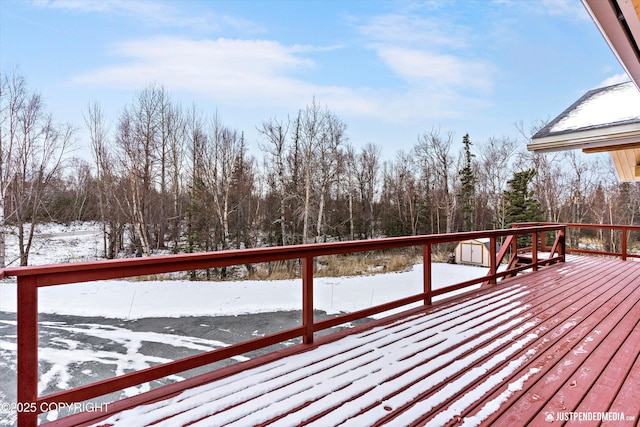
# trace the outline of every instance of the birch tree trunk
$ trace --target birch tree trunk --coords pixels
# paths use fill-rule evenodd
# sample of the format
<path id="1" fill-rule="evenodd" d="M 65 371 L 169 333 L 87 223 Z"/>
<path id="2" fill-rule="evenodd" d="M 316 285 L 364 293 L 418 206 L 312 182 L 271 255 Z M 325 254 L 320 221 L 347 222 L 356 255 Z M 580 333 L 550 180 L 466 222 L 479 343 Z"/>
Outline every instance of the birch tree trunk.
<path id="1" fill-rule="evenodd" d="M 269 173 L 273 176 L 273 180 L 275 185 L 275 190 L 279 197 L 279 216 L 277 220 L 280 230 L 280 238 L 279 245 L 285 245 L 292 243 L 293 239 L 288 238 L 287 233 L 286 206 L 287 195 L 286 190 L 286 172 L 285 168 L 286 146 L 289 126 L 289 122 L 285 124 L 275 119 L 268 122 L 264 122 L 259 130 L 262 135 L 267 139 L 267 145 L 260 145 L 260 148 L 269 155 L 268 163 Z"/>
<path id="2" fill-rule="evenodd" d="M 0 74 L 0 268 L 6 267 L 6 220 L 5 213 L 8 208 L 9 187 L 12 183 L 16 167 L 15 156 L 15 148 L 18 144 L 18 137 L 19 131 L 18 118 L 21 110 L 27 102 L 26 84 L 24 78 L 14 72 L 10 75 Z"/>
<path id="3" fill-rule="evenodd" d="M 54 124 L 52 115 L 46 112 L 40 94 L 27 92 L 25 79 L 15 73 L 8 76 L 3 74 L 0 78 L 0 265 L 5 266 L 6 262 L 5 222 L 11 218 L 17 224 L 20 260 L 20 265 L 27 265 L 35 229 L 38 223 L 43 206 L 42 202 L 53 177 L 57 175 L 62 168 L 64 155 L 71 143 L 75 130 L 70 124 Z"/>

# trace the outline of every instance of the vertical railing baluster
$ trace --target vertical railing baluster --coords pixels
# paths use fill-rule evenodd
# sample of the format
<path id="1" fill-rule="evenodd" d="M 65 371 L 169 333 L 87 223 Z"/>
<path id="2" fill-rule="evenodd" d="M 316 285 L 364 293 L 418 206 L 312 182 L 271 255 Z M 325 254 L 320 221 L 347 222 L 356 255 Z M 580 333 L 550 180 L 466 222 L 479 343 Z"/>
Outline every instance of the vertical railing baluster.
<path id="1" fill-rule="evenodd" d="M 622 260 L 626 262 L 627 256 L 627 240 L 628 230 L 625 226 L 622 229 L 622 244 L 621 242 L 622 248 Z"/>
<path id="2" fill-rule="evenodd" d="M 431 275 L 432 267 L 431 262 L 432 254 L 432 250 L 431 243 L 427 243 L 429 244 L 423 245 L 423 290 L 425 294 L 424 303 L 426 305 L 431 305 L 432 301 L 431 293 L 432 291 L 432 273 Z"/>
<path id="3" fill-rule="evenodd" d="M 313 343 L 314 337 L 314 317 L 313 282 L 313 268 L 314 260 L 313 256 L 307 256 L 302 259 L 302 267 L 303 305 L 302 309 L 303 325 L 305 329 L 305 333 L 303 337 L 303 341 L 305 344 L 309 344 Z"/>
<path id="4" fill-rule="evenodd" d="M 38 414 L 37 408 L 38 386 L 38 325 L 37 280 L 35 276 L 18 277 L 17 284 L 17 398 L 18 408 L 17 419 L 18 427 L 29 427 L 36 426 Z"/>
<path id="5" fill-rule="evenodd" d="M 538 269 L 538 235 L 539 235 L 537 231 L 532 232 L 532 263 L 533 271 L 537 271 Z"/>
<path id="6" fill-rule="evenodd" d="M 497 272 L 497 241 L 496 236 L 492 234 L 490 237 L 490 262 L 489 269 L 490 267 L 489 275 L 494 276 Z M 495 276 L 494 278 L 490 279 L 488 283 L 494 285 L 497 283 Z"/>

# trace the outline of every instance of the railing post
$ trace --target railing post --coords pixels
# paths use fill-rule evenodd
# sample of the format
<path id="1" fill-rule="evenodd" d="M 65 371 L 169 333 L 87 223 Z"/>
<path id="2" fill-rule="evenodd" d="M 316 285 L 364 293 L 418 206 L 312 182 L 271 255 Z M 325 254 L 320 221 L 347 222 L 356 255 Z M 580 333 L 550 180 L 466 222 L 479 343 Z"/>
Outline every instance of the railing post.
<path id="1" fill-rule="evenodd" d="M 497 273 L 497 240 L 495 235 L 490 235 L 490 267 L 489 274 L 493 276 Z M 495 278 L 491 278 L 488 283 L 491 285 L 495 285 L 497 282 Z"/>
<path id="2" fill-rule="evenodd" d="M 38 295 L 37 280 L 34 276 L 18 277 L 17 286 L 17 400 L 18 406 L 17 421 L 18 427 L 27 427 L 36 426 L 39 411 L 37 409 L 38 381 L 38 308 L 37 299 Z"/>
<path id="3" fill-rule="evenodd" d="M 559 238 L 559 249 L 561 252 L 561 262 L 565 262 L 566 260 L 566 225 L 559 230 L 558 229 L 558 233 L 560 233 Z"/>
<path id="4" fill-rule="evenodd" d="M 538 264 L 537 266 L 538 258 L 538 233 L 539 232 L 536 231 L 532 232 L 532 267 L 533 271 L 537 271 L 538 269 Z"/>
<path id="5" fill-rule="evenodd" d="M 302 259 L 302 279 L 303 293 L 302 302 L 303 306 L 302 309 L 303 325 L 305 329 L 305 333 L 303 337 L 303 341 L 305 344 L 309 344 L 313 343 L 314 337 L 314 317 L 313 282 L 313 266 L 314 260 L 313 256 L 307 256 Z"/>
<path id="6" fill-rule="evenodd" d="M 432 268 L 431 262 L 432 252 L 432 248 L 430 243 L 423 246 L 423 290 L 425 294 L 424 303 L 426 305 L 431 305 L 432 301 L 431 295 L 432 289 L 432 276 L 431 272 Z"/>
<path id="7" fill-rule="evenodd" d="M 622 229 L 622 244 L 621 242 L 622 248 L 622 260 L 626 262 L 627 256 L 627 240 L 628 230 L 625 226 Z"/>

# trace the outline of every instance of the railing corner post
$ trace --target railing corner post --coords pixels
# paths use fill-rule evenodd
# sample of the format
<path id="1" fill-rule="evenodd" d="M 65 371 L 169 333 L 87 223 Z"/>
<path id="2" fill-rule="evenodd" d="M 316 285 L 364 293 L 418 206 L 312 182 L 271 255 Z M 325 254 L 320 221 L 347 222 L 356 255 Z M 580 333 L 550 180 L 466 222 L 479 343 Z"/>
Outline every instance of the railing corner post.
<path id="1" fill-rule="evenodd" d="M 313 281 L 313 268 L 314 260 L 313 256 L 305 256 L 302 260 L 302 284 L 303 288 L 302 315 L 303 326 L 305 329 L 303 340 L 304 344 L 309 344 L 313 343 L 314 337 L 314 304 Z"/>
<path id="2" fill-rule="evenodd" d="M 17 286 L 17 399 L 18 407 L 29 408 L 25 410 L 18 410 L 17 417 L 17 427 L 29 427 L 37 425 L 37 420 L 39 412 L 37 407 L 38 387 L 38 293 L 36 277 L 32 276 L 18 277 Z"/>

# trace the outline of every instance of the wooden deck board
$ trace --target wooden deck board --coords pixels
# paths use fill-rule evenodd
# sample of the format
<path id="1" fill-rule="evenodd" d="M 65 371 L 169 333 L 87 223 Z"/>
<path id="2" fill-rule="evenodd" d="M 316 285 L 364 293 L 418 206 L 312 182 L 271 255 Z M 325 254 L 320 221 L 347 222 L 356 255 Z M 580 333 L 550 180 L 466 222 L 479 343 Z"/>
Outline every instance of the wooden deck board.
<path id="1" fill-rule="evenodd" d="M 636 420 L 636 426 L 640 417 L 640 405 L 638 405 L 638 390 L 640 390 L 640 351 L 630 355 L 630 359 L 635 356 L 635 360 L 625 379 L 624 383 L 616 395 L 613 403 L 610 408 L 610 411 L 617 412 L 625 412 L 632 418 Z M 634 339 L 637 343 L 640 330 L 637 326 L 634 333 Z M 605 393 L 608 391 L 596 390 L 593 395 L 596 396 L 600 393 Z"/>
<path id="2" fill-rule="evenodd" d="M 577 388 L 582 386 L 583 380 L 591 389 L 580 394 L 584 397 L 574 411 L 627 412 L 631 410 L 628 414 L 638 419 L 638 398 L 640 367 L 637 359 L 640 352 L 640 322 L 631 315 L 627 315 L 616 327 L 608 337 L 608 341 L 601 344 L 590 359 L 591 363 L 584 366 L 580 372 L 569 386 Z M 640 308 L 640 302 L 636 302 L 632 310 L 637 312 Z M 616 353 L 610 359 L 606 359 L 612 352 Z M 599 425 L 595 423 L 588 423 L 585 425 Z M 603 361 L 607 366 L 601 368 Z M 595 354 L 602 352 L 602 356 Z"/>
<path id="3" fill-rule="evenodd" d="M 495 402 L 508 393 L 508 385 L 528 375 L 528 371 L 538 362 L 538 375 L 545 372 L 551 368 L 549 361 L 554 360 L 561 354 L 567 346 L 564 341 L 574 341 L 576 337 L 568 336 L 563 319 L 575 318 L 581 314 L 573 309 L 574 301 L 567 298 L 567 288 L 571 288 L 571 293 L 575 293 L 576 289 L 580 287 L 585 291 L 585 287 L 593 286 L 593 281 L 580 279 L 580 275 L 572 274 L 572 279 L 565 281 L 565 287 L 558 287 L 551 281 L 545 284 L 539 284 L 535 293 L 528 301 L 531 305 L 528 312 L 537 319 L 545 319 L 528 332 L 537 334 L 539 343 L 535 347 L 538 356 L 520 369 L 505 377 L 502 384 L 487 393 L 484 399 L 469 407 L 455 416 L 460 418 L 471 417 L 478 417 L 478 413 L 485 410 L 487 402 Z M 506 421 L 506 425 L 523 425 L 527 423 L 524 415 L 525 409 L 529 409 L 530 405 L 526 403 Z M 520 351 L 512 357 L 525 357 L 532 347 Z M 558 340 L 556 345 L 547 346 L 546 353 L 540 351 L 546 346 L 543 344 Z M 508 360 L 499 368 L 504 369 Z M 491 371 L 487 376 L 495 372 Z"/>
<path id="4" fill-rule="evenodd" d="M 635 292 L 630 295 L 619 284 L 634 278 L 633 273 L 622 269 L 602 271 L 593 275 L 593 282 L 599 286 L 585 293 L 583 288 L 579 294 L 582 300 L 593 299 L 574 313 L 560 313 L 564 323 L 560 324 L 549 334 L 545 335 L 553 344 L 528 366 L 540 370 L 535 383 L 531 382 L 531 386 L 522 390 L 518 399 L 494 421 L 495 425 L 510 425 L 543 424 L 548 413 L 556 414 L 562 412 L 578 411 L 575 406 L 591 389 L 586 384 L 574 382 L 571 377 L 588 358 L 591 368 L 599 374 L 612 356 L 611 352 L 618 345 L 600 348 L 606 352 L 595 358 L 591 348 L 605 337 L 616 323 L 630 310 L 630 306 L 636 305 L 640 294 L 640 289 L 635 288 Z M 591 405 L 589 411 L 603 411 L 609 408 Z M 607 394 L 595 398 L 599 405 L 607 398 Z M 571 307 L 575 307 L 582 301 L 571 299 Z M 566 326 L 568 332 L 562 332 Z M 587 411 L 583 406 L 582 411 Z"/>
<path id="5" fill-rule="evenodd" d="M 552 265 L 437 304 L 421 312 L 414 312 L 389 324 L 377 323 L 341 339 L 242 371 L 243 364 L 235 365 L 236 374 L 188 390 L 171 398 L 118 414 L 105 425 L 148 425 L 155 422 L 171 425 L 320 425 L 459 425 L 465 422 L 477 425 L 551 425 L 549 414 L 555 418 L 569 412 L 623 412 L 634 419 L 608 425 L 635 425 L 640 415 L 640 402 L 637 397 L 640 377 L 640 263 L 599 258 L 573 257 L 569 262 Z"/>
<path id="6" fill-rule="evenodd" d="M 554 318 L 549 318 L 548 307 L 552 307 L 554 315 L 567 316 L 574 314 L 574 311 L 569 308 L 567 300 L 562 293 L 562 289 L 553 289 L 553 284 L 538 284 L 539 288 L 537 290 L 540 295 L 537 299 L 528 300 L 529 307 L 528 314 L 532 316 L 535 314 L 539 319 L 548 319 L 546 322 L 540 323 L 524 331 L 522 334 L 536 332 L 535 329 L 553 329 Z M 509 360 L 505 360 L 504 362 L 496 366 L 494 370 L 488 372 L 477 380 L 480 382 L 485 380 L 499 370 L 507 367 Z M 524 357 L 530 348 L 525 348 L 511 356 L 514 359 Z M 445 402 L 432 412 L 438 412 L 438 409 L 443 410 L 446 408 L 447 402 Z M 463 390 L 452 398 L 458 398 L 469 390 Z M 433 415 L 425 414 L 425 421 L 432 419 Z M 518 377 L 518 371 L 508 377 Z M 567 313 L 558 312 L 559 309 L 564 309 Z M 454 416 L 463 416 L 463 413 L 459 413 Z M 459 374 L 459 376 L 464 375 L 464 371 Z M 506 345 L 497 350 L 504 349 Z"/>

